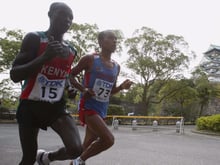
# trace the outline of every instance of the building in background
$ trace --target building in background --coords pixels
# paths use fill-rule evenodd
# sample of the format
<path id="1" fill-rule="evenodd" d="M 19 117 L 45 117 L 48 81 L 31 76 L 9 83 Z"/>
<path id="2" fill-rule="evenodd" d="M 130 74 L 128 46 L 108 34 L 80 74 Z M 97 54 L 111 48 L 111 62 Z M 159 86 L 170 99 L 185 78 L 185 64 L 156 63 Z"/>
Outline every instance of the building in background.
<path id="1" fill-rule="evenodd" d="M 211 44 L 207 51 L 205 52 L 202 60 L 200 64 L 200 68 L 206 73 L 210 82 L 216 85 L 220 85 L 220 46 L 215 45 Z M 204 115 L 220 114 L 220 98 L 215 97 L 217 98 L 212 98 L 209 103 L 208 107 Z"/>
<path id="2" fill-rule="evenodd" d="M 200 68 L 205 72 L 206 72 L 208 76 L 210 81 L 213 82 L 219 82 L 220 84 L 220 46 L 214 45 L 211 44 L 209 48 L 204 54 L 204 56 L 200 64 Z"/>

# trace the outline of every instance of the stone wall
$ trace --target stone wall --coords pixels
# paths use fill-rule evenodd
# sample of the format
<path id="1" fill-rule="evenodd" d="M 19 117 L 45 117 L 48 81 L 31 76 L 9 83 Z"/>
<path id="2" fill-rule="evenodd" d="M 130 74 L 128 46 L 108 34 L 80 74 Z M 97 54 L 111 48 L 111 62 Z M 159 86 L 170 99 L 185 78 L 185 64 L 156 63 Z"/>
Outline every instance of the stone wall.
<path id="1" fill-rule="evenodd" d="M 207 115 L 220 114 L 220 99 L 218 98 L 214 98 L 210 100 L 207 110 L 204 112 L 204 115 Z"/>

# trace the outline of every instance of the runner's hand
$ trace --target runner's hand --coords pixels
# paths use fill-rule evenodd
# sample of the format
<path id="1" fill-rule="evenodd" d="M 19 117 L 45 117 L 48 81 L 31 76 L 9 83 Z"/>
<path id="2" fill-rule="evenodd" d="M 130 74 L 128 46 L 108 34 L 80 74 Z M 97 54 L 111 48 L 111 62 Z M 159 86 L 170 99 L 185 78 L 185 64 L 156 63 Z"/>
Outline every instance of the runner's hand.
<path id="1" fill-rule="evenodd" d="M 63 44 L 58 41 L 54 40 L 54 38 L 55 37 L 51 36 L 47 38 L 49 39 L 49 41 L 45 52 L 45 56 L 49 59 L 51 59 L 57 56 L 63 57 L 65 57 L 63 56 L 67 54 L 67 47 L 63 45 Z"/>
<path id="2" fill-rule="evenodd" d="M 128 79 L 126 79 L 120 86 L 121 89 L 129 89 L 130 88 L 133 83 L 134 85 L 134 82 L 133 82 Z"/>
<path id="3" fill-rule="evenodd" d="M 93 96 L 95 96 L 95 94 L 93 90 L 88 88 L 85 88 L 83 92 L 83 97 L 86 99 L 88 99 L 92 97 Z"/>

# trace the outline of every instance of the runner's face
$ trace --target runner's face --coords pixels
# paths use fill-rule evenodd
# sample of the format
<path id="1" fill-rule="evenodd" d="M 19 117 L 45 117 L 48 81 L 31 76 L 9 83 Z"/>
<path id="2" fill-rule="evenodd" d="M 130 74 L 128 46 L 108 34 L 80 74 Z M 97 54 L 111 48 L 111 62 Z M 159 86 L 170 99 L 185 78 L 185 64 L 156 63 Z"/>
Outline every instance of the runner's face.
<path id="1" fill-rule="evenodd" d="M 103 44 L 103 49 L 109 50 L 110 52 L 114 52 L 116 50 L 117 38 L 113 32 L 107 32 L 104 37 L 103 42 L 102 46 Z"/>
<path id="2" fill-rule="evenodd" d="M 64 6 L 60 6 L 54 14 L 51 19 L 51 25 L 56 33 L 63 34 L 69 29 L 72 24 L 73 16 L 71 9 L 66 6 L 62 5 Z"/>

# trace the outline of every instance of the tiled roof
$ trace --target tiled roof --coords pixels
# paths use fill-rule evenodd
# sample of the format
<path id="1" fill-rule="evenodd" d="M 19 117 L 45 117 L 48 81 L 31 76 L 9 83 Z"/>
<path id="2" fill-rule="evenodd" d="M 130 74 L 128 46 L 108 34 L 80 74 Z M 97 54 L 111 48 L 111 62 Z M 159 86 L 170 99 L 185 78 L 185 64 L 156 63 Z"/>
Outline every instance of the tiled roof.
<path id="1" fill-rule="evenodd" d="M 203 53 L 206 54 L 214 50 L 220 51 L 220 46 L 211 44 L 209 48 L 206 52 Z"/>

